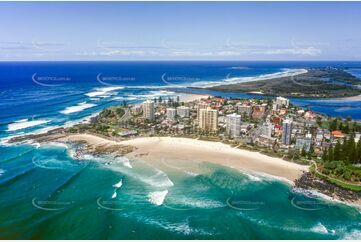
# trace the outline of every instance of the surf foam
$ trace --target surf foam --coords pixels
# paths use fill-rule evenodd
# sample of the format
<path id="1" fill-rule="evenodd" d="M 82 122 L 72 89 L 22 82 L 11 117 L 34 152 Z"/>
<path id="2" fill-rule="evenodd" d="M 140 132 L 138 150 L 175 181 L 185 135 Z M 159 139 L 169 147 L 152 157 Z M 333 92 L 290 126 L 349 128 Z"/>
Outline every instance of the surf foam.
<path id="1" fill-rule="evenodd" d="M 153 204 L 158 206 L 162 205 L 164 201 L 167 194 L 168 194 L 168 190 L 166 190 L 162 191 L 150 192 L 148 195 L 148 201 Z"/>
<path id="2" fill-rule="evenodd" d="M 95 88 L 94 91 L 84 94 L 89 97 L 96 97 L 107 96 L 116 94 L 117 93 L 113 93 L 113 91 L 125 88 L 120 86 L 119 86 L 116 86 L 112 87 L 107 87 Z"/>
<path id="3" fill-rule="evenodd" d="M 122 178 L 118 183 L 114 184 L 113 187 L 118 188 L 120 188 L 121 187 L 123 183 L 122 182 Z"/>
<path id="4" fill-rule="evenodd" d="M 283 71 L 274 73 L 261 75 L 250 77 L 227 77 L 221 81 L 217 81 L 209 82 L 205 81 L 192 83 L 190 86 L 194 86 L 206 88 L 208 87 L 212 87 L 220 85 L 235 84 L 246 82 L 250 82 L 263 80 L 267 80 L 276 78 L 294 76 L 307 73 L 308 71 L 305 69 L 283 69 Z"/>
<path id="5" fill-rule="evenodd" d="M 96 106 L 96 104 L 86 103 L 87 102 L 82 102 L 74 106 L 67 107 L 63 110 L 59 112 L 61 113 L 66 114 L 69 114 L 82 111 L 89 108 Z"/>
<path id="6" fill-rule="evenodd" d="M 14 131 L 28 128 L 44 124 L 48 123 L 52 120 L 36 120 L 23 119 L 16 121 L 10 124 L 8 124 L 8 128 L 7 131 Z"/>

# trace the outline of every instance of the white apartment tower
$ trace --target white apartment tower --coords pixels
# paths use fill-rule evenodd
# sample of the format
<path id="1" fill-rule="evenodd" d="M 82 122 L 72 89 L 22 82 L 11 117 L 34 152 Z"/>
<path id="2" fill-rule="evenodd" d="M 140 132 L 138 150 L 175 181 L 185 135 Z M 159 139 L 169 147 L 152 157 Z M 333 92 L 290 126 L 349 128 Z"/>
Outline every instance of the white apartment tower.
<path id="1" fill-rule="evenodd" d="M 289 105 L 289 99 L 282 97 L 277 97 L 276 100 L 276 104 L 278 107 L 282 107 L 283 106 L 288 107 Z"/>
<path id="2" fill-rule="evenodd" d="M 143 116 L 145 119 L 152 120 L 154 119 L 154 111 L 155 113 L 154 106 L 154 102 L 150 100 L 146 101 L 145 101 L 142 106 L 143 106 Z"/>
<path id="3" fill-rule="evenodd" d="M 199 128 L 204 130 L 211 131 L 215 131 L 217 130 L 218 120 L 218 111 L 209 107 L 205 109 L 199 109 L 199 116 L 198 120 L 199 124 Z"/>
<path id="4" fill-rule="evenodd" d="M 208 103 L 202 103 L 204 102 L 200 103 L 197 105 L 197 117 L 198 121 L 200 117 L 200 109 L 206 109 L 210 106 L 209 105 Z"/>
<path id="5" fill-rule="evenodd" d="M 226 128 L 227 134 L 231 136 L 232 137 L 238 137 L 240 136 L 241 128 L 241 115 L 239 115 L 235 113 L 234 113 L 226 116 Z"/>

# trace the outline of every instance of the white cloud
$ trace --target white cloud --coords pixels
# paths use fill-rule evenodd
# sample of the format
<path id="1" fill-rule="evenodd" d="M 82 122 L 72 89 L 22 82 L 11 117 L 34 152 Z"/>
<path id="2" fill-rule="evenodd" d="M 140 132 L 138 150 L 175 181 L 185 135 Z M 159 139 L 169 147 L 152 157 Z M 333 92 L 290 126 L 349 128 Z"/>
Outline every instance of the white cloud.
<path id="1" fill-rule="evenodd" d="M 321 54 L 323 52 L 319 49 L 314 47 L 306 47 L 302 48 L 294 48 L 276 49 L 271 49 L 263 51 L 259 51 L 259 54 L 274 55 L 278 55 L 287 54 L 299 56 L 316 56 Z"/>

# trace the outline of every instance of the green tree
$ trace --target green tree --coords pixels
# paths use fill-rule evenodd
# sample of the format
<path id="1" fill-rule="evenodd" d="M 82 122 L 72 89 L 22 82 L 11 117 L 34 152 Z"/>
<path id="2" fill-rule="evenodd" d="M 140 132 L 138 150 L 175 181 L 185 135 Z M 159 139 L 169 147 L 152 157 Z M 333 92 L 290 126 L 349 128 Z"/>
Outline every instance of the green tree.
<path id="1" fill-rule="evenodd" d="M 330 130 L 332 131 L 337 130 L 337 119 L 331 119 L 330 126 Z"/>
<path id="2" fill-rule="evenodd" d="M 328 150 L 328 159 L 329 161 L 333 161 L 334 159 L 334 148 L 331 146 L 333 145 L 331 145 Z"/>
<path id="3" fill-rule="evenodd" d="M 305 157 L 306 155 L 306 150 L 303 148 L 302 147 L 301 156 Z"/>
<path id="4" fill-rule="evenodd" d="M 358 163 L 361 163 L 361 137 L 358 141 L 357 146 L 357 158 L 356 159 Z"/>
<path id="5" fill-rule="evenodd" d="M 337 141 L 337 142 L 334 149 L 333 154 L 333 160 L 340 160 L 341 156 L 341 145 L 339 141 Z"/>
<path id="6" fill-rule="evenodd" d="M 323 152 L 322 157 L 322 161 L 325 162 L 328 160 L 328 151 L 326 148 Z"/>

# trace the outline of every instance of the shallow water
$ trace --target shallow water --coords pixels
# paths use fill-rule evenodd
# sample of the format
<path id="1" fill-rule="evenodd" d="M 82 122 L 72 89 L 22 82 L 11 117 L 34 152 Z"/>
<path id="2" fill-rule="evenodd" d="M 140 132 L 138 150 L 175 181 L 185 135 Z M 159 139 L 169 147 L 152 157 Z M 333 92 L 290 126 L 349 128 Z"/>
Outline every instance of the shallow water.
<path id="1" fill-rule="evenodd" d="M 258 174 L 248 174 L 232 169 L 212 164 L 196 161 L 191 166 L 171 161 L 160 161 L 151 165 L 141 160 L 129 160 L 122 158 L 85 156 L 83 160 L 74 159 L 74 146 L 61 144 L 42 145 L 38 144 L 9 145 L 5 142 L 9 137 L 30 133 L 37 133 L 61 126 L 69 126 L 83 120 L 109 106 L 120 104 L 124 99 L 129 103 L 137 103 L 160 96 L 164 99 L 178 94 L 160 89 L 173 86 L 202 85 L 238 77 L 251 78 L 283 72 L 287 68 L 299 68 L 321 66 L 332 66 L 360 68 L 360 63 L 322 62 L 276 62 L 138 62 L 102 62 L 8 63 L 2 62 L 0 69 L 0 238 L 17 239 L 316 239 L 361 238 L 361 213 L 353 207 L 309 196 L 302 191 L 293 191 L 289 185 L 271 177 Z M 298 105 L 310 105 L 311 109 L 333 115 L 351 116 L 360 120 L 360 102 L 342 103 L 329 101 L 325 103 L 313 100 L 291 100 Z M 202 92 L 233 97 L 251 97 L 251 95 L 236 93 L 224 93 L 196 90 Z M 59 78 L 54 82 L 44 81 L 41 76 Z M 116 77 L 111 82 L 105 77 Z M 360 69 L 355 69 L 353 73 L 360 73 Z"/>
<path id="2" fill-rule="evenodd" d="M 127 161 L 122 159 L 115 161 L 110 157 L 88 157 L 84 160 L 73 160 L 70 155 L 72 147 L 58 146 L 42 146 L 37 149 L 31 146 L 6 147 L 6 152 L 1 153 L 0 197 L 1 223 L 0 238 L 36 239 L 195 239 L 321 239 L 358 238 L 361 224 L 361 214 L 355 208 L 314 197 L 298 191 L 292 191 L 290 186 L 274 178 L 254 173 L 248 174 L 229 168 L 204 162 L 196 163 L 198 174 L 183 172 L 184 167 L 177 167 L 175 162 L 167 161 L 173 167 L 167 166 L 155 167 L 140 160 L 130 160 L 131 168 L 127 165 Z M 20 148 L 25 155 L 15 157 Z"/>

